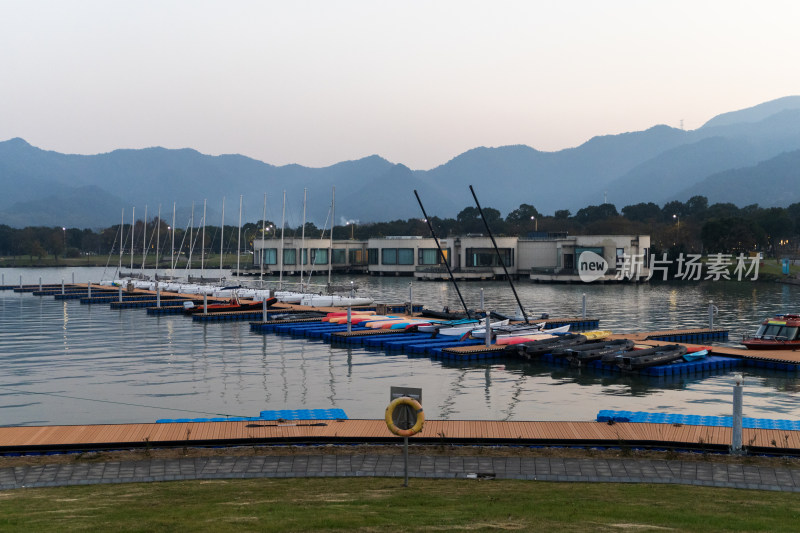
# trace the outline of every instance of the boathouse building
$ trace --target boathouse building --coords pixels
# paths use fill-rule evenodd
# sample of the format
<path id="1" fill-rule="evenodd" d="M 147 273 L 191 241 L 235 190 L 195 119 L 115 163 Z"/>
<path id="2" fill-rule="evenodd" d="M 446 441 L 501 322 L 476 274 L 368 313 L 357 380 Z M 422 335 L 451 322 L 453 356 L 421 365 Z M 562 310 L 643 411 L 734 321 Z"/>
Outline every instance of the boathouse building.
<path id="1" fill-rule="evenodd" d="M 575 236 L 560 234 L 535 234 L 528 238 L 508 237 L 494 238 L 502 259 L 502 265 L 490 237 L 478 235 L 457 236 L 440 239 L 439 243 L 453 273 L 459 280 L 478 280 L 502 278 L 505 274 L 503 264 L 510 277 L 540 282 L 581 282 L 582 258 L 593 257 L 605 270 L 597 276 L 596 281 L 640 281 L 649 275 L 650 235 L 597 235 Z M 447 268 L 442 261 L 434 239 L 414 236 L 390 236 L 363 241 L 353 240 L 334 240 L 331 248 L 331 240 L 287 238 L 282 243 L 278 238 L 254 240 L 253 268 L 271 275 L 278 274 L 282 268 L 285 275 L 318 274 L 325 272 L 366 274 L 381 276 L 412 276 L 420 280 L 448 280 Z"/>

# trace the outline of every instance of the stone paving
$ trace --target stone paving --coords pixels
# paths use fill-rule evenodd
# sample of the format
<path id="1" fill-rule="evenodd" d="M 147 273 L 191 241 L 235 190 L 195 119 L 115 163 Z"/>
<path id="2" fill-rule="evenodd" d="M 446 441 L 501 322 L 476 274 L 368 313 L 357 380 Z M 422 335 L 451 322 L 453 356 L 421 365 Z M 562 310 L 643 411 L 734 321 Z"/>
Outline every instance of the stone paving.
<path id="1" fill-rule="evenodd" d="M 428 455 L 413 455 L 409 456 L 409 477 L 419 478 L 466 479 L 514 479 L 536 481 L 686 484 L 691 485 L 780 491 L 800 492 L 800 469 L 674 460 L 619 458 L 609 459 L 597 458 L 503 457 Z M 235 478 L 352 477 L 404 477 L 404 464 L 402 455 L 358 454 L 347 455 L 329 454 L 310 455 L 262 456 L 236 457 L 232 456 L 142 460 L 138 461 L 113 461 L 91 464 L 73 463 L 0 468 L 0 490 L 51 486 Z"/>

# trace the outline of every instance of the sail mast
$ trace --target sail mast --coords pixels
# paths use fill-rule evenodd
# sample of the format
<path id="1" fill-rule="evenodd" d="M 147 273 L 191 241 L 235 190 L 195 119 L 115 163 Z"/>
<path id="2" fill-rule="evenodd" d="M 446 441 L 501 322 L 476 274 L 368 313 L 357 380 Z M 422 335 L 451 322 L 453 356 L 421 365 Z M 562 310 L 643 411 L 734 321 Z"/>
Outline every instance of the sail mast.
<path id="1" fill-rule="evenodd" d="M 240 195 L 239 212 L 239 223 L 237 245 L 237 284 L 239 279 L 240 271 L 240 260 L 241 238 L 241 230 L 242 208 L 242 195 Z"/>
<path id="2" fill-rule="evenodd" d="M 157 233 L 156 255 L 155 260 L 155 276 L 157 280 L 158 274 L 159 257 L 160 237 L 161 215 L 161 204 L 159 204 L 158 211 L 157 224 L 158 224 L 156 229 Z"/>
<path id="3" fill-rule="evenodd" d="M 135 217 L 135 205 L 132 209 L 132 219 L 131 242 L 131 259 L 130 266 L 131 274 L 133 271 L 133 261 L 134 243 L 134 239 Z"/>
<path id="4" fill-rule="evenodd" d="M 204 266 L 205 244 L 206 216 L 207 199 L 204 199 L 203 211 L 202 226 L 201 253 L 201 283 L 203 282 L 202 280 L 204 277 Z"/>
<path id="5" fill-rule="evenodd" d="M 143 223 L 143 245 L 142 270 L 142 274 L 144 274 L 146 257 L 147 245 L 147 235 L 146 231 L 147 217 L 147 204 L 145 207 L 145 211 Z"/>
<path id="6" fill-rule="evenodd" d="M 306 214 L 306 210 L 307 188 L 304 188 L 303 211 L 303 222 L 301 230 L 301 254 L 300 261 L 300 292 L 303 292 L 303 284 L 304 262 L 306 258 L 310 261 L 310 254 L 306 254 L 305 243 L 305 236 Z"/>
<path id="7" fill-rule="evenodd" d="M 328 255 L 328 285 L 330 286 L 331 282 L 332 260 L 333 238 L 333 229 L 335 225 L 335 187 L 333 185 L 332 190 L 331 222 L 330 239 L 330 243 Z"/>
<path id="8" fill-rule="evenodd" d="M 284 241 L 285 219 L 285 212 L 286 192 L 284 189 L 283 194 L 283 202 L 282 215 L 281 234 L 280 255 L 281 253 L 280 262 L 281 266 L 279 276 L 279 289 L 283 288 L 282 287 L 282 282 L 284 262 Z"/>
<path id="9" fill-rule="evenodd" d="M 187 265 L 187 270 L 191 268 L 192 257 L 193 245 L 193 235 L 194 213 L 194 200 L 192 203 L 190 222 L 190 226 L 189 230 L 190 234 L 189 247 L 189 253 Z"/>
<path id="10" fill-rule="evenodd" d="M 174 255 L 175 233 L 176 207 L 176 202 L 173 202 L 173 211 L 172 224 L 171 231 L 172 229 L 171 247 L 171 271 L 170 276 L 174 275 Z"/>
<path id="11" fill-rule="evenodd" d="M 496 254 L 505 274 L 506 278 L 510 285 L 518 306 L 527 325 L 529 320 L 520 300 L 505 264 L 487 220 L 483 212 L 473 187 L 470 184 L 469 188 L 472 194 L 481 217 L 495 250 Z"/>
<path id="12" fill-rule="evenodd" d="M 120 242 L 120 250 L 119 259 L 118 278 L 121 273 L 122 257 L 123 259 L 124 240 L 123 242 L 124 234 L 123 232 L 124 228 L 124 209 L 123 207 L 121 216 L 120 237 L 119 236 Z"/>
<path id="13" fill-rule="evenodd" d="M 223 254 L 224 232 L 224 215 L 225 203 L 225 199 L 223 196 L 222 201 L 222 212 L 221 225 L 220 248 L 220 256 L 219 277 L 221 281 L 223 278 Z"/>
<path id="14" fill-rule="evenodd" d="M 265 191 L 264 195 L 264 199 L 262 219 L 262 246 L 260 254 L 262 256 L 259 258 L 260 270 L 260 286 L 263 286 L 264 260 L 264 252 L 266 244 L 265 224 L 267 195 Z"/>

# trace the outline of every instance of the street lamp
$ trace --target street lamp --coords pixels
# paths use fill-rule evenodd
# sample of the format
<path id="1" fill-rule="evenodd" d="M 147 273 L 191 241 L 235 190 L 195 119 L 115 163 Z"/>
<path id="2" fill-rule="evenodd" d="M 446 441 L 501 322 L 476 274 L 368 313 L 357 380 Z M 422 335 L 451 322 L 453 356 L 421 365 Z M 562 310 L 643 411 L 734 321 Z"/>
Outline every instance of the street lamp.
<path id="1" fill-rule="evenodd" d="M 535 216 L 531 216 L 530 218 L 533 222 L 534 220 L 535 228 L 534 232 L 538 232 L 538 220 Z"/>
<path id="2" fill-rule="evenodd" d="M 354 229 L 355 223 L 351 221 L 349 221 L 345 223 L 347 224 L 345 225 L 349 225 L 351 229 L 351 235 L 350 240 L 354 240 Z"/>
<path id="3" fill-rule="evenodd" d="M 680 218 L 678 214 L 673 214 L 673 219 L 676 220 L 676 242 L 673 244 L 677 244 L 677 240 L 679 240 L 680 220 Z"/>
<path id="4" fill-rule="evenodd" d="M 65 250 L 66 248 L 66 228 L 64 227 L 62 227 L 63 239 L 64 245 Z"/>

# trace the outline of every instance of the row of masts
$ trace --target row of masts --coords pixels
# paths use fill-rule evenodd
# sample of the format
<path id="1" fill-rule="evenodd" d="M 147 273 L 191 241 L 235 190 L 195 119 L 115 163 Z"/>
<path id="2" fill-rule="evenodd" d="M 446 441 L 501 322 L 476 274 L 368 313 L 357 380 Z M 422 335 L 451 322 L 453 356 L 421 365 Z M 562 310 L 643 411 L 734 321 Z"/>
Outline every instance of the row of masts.
<path id="1" fill-rule="evenodd" d="M 201 253 L 200 262 L 201 278 L 205 277 L 205 249 L 207 202 L 204 198 L 203 205 L 203 216 L 201 222 Z M 225 213 L 225 197 L 222 198 L 220 250 L 219 281 L 224 279 L 223 269 L 224 247 Z M 243 194 L 239 196 L 239 218 L 238 223 L 236 271 L 237 281 L 240 272 L 242 217 Z M 171 247 L 170 272 L 173 273 L 176 266 L 175 249 L 176 203 L 173 201 L 172 225 L 167 228 L 171 230 Z M 194 237 L 194 217 L 195 205 L 192 201 L 191 217 L 188 225 L 189 239 L 187 269 L 191 267 Z M 282 267 L 283 263 L 286 207 L 286 192 L 284 189 L 282 204 L 280 254 Z M 161 206 L 159 203 L 156 228 L 155 265 L 157 274 L 159 264 L 161 219 Z M 123 208 L 119 234 L 120 246 L 119 255 L 118 272 L 121 274 L 124 248 L 123 243 L 125 219 L 125 212 Z M 145 208 L 142 253 L 142 272 L 145 268 L 148 248 L 147 239 L 147 205 Z M 301 255 L 305 249 L 305 237 L 307 189 L 304 189 L 303 206 L 303 219 L 301 235 Z M 134 272 L 134 248 L 135 206 L 132 210 L 131 238 L 130 271 Z M 328 253 L 328 282 L 330 285 L 331 278 L 333 239 L 333 233 L 331 229 L 329 237 L 330 243 Z M 266 218 L 267 194 L 264 192 L 264 198 L 262 220 L 262 239 L 266 234 Z M 332 191 L 331 216 L 331 224 L 333 227 L 335 198 L 335 186 Z M 300 261 L 300 286 L 303 287 L 303 257 Z M 264 262 L 263 258 L 259 261 L 260 267 L 260 280 L 263 281 L 264 269 Z M 279 274 L 279 285 L 283 284 L 283 267 Z"/>

